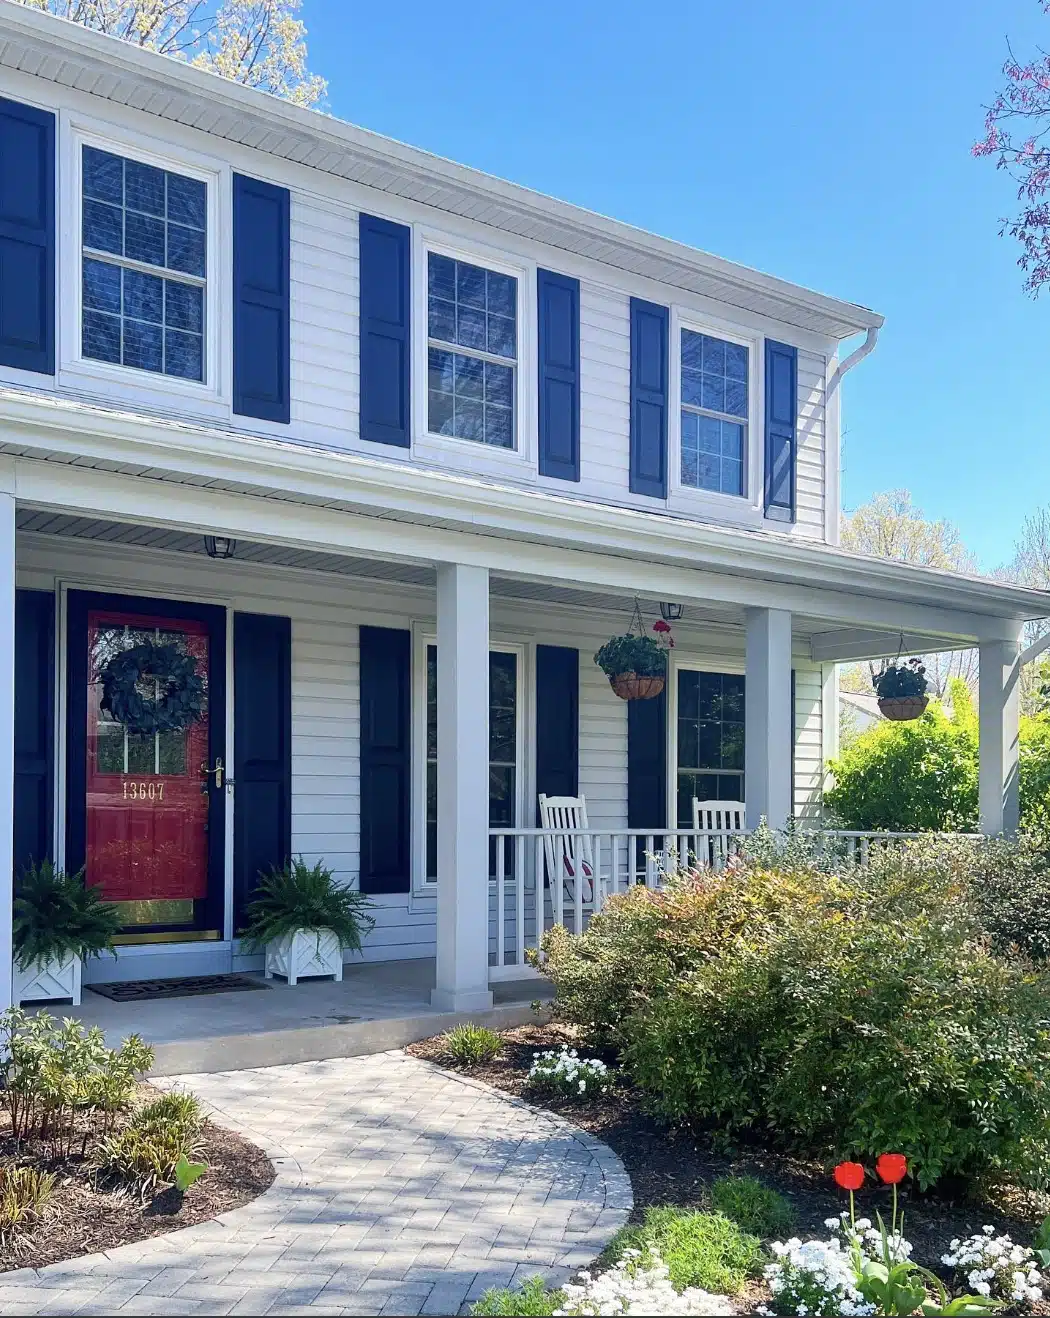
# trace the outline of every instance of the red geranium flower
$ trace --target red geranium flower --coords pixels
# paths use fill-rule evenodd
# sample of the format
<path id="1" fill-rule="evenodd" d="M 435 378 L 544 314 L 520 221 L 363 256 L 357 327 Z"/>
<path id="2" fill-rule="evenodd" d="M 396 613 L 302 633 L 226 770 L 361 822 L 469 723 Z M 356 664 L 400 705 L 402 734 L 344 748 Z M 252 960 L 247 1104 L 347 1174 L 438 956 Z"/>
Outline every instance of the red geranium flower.
<path id="1" fill-rule="evenodd" d="M 907 1175 L 907 1162 L 904 1155 L 897 1153 L 884 1153 L 877 1158 L 876 1165 L 877 1173 L 883 1182 L 890 1185 L 896 1185 Z"/>
<path id="2" fill-rule="evenodd" d="M 854 1191 L 858 1189 L 863 1185 L 865 1173 L 862 1164 L 845 1161 L 834 1167 L 833 1174 L 834 1179 L 839 1186 L 845 1190 Z"/>
<path id="3" fill-rule="evenodd" d="M 661 633 L 667 633 L 671 631 L 669 624 L 665 621 L 661 619 L 653 623 L 653 631 Z"/>

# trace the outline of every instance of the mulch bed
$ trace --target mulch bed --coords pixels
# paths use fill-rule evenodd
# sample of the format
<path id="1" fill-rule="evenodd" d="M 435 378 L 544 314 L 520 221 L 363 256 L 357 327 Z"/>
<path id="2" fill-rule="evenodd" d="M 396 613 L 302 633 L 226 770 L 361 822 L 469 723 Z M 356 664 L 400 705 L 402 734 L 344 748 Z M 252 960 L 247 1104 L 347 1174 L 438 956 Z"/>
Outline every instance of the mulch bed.
<path id="1" fill-rule="evenodd" d="M 582 1100 L 526 1094 L 525 1079 L 535 1052 L 559 1048 L 564 1043 L 579 1047 L 582 1056 L 593 1056 L 570 1027 L 552 1025 L 523 1027 L 503 1033 L 504 1049 L 491 1063 L 467 1068 L 457 1066 L 447 1054 L 440 1036 L 409 1045 L 407 1053 L 459 1071 L 564 1117 L 604 1141 L 619 1155 L 629 1176 L 634 1195 L 633 1221 L 640 1221 L 649 1205 L 670 1204 L 686 1208 L 709 1208 L 706 1193 L 709 1182 L 722 1175 L 752 1175 L 788 1198 L 796 1211 L 796 1235 L 827 1238 L 824 1221 L 848 1206 L 848 1197 L 831 1182 L 830 1168 L 816 1162 L 795 1159 L 756 1143 L 724 1148 L 716 1133 L 667 1127 L 646 1112 L 642 1094 L 622 1084 L 607 1095 Z M 918 1261 L 941 1272 L 939 1260 L 953 1237 L 971 1235 L 988 1222 L 1026 1245 L 1050 1207 L 1047 1197 L 1010 1189 L 989 1200 L 948 1199 L 905 1192 L 900 1199 L 906 1214 L 906 1233 Z M 857 1214 L 873 1218 L 879 1209 L 888 1223 L 892 1204 L 888 1190 L 868 1188 L 857 1194 Z M 1043 1302 L 1028 1313 L 1050 1314 L 1050 1304 Z M 762 1297 L 757 1289 L 739 1300 L 758 1302 Z"/>
<path id="2" fill-rule="evenodd" d="M 0 1272 L 30 1266 L 37 1268 L 84 1254 L 106 1250 L 205 1221 L 257 1198 L 272 1184 L 276 1172 L 264 1152 L 245 1138 L 208 1121 L 202 1131 L 202 1157 L 209 1169 L 184 1195 L 173 1189 L 163 1190 L 144 1206 L 135 1192 L 96 1184 L 89 1143 L 87 1157 L 78 1156 L 56 1163 L 24 1146 L 20 1150 L 5 1129 L 0 1138 L 0 1165 L 16 1162 L 57 1173 L 56 1187 L 39 1223 L 17 1233 L 9 1245 L 0 1245 Z M 144 1099 L 159 1096 L 144 1086 Z"/>

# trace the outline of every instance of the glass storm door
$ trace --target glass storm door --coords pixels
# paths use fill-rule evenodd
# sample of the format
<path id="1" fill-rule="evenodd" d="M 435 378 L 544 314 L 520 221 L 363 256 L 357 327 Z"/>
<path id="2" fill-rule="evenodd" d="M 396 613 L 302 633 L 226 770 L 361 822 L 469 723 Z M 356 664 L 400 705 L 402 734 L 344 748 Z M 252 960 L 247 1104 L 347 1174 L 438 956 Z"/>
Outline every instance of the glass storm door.
<path id="1" fill-rule="evenodd" d="M 216 849 L 209 845 L 210 822 L 224 795 L 212 758 L 211 627 L 203 619 L 90 607 L 86 610 L 86 698 L 84 860 L 87 882 L 120 908 L 126 941 L 152 941 L 181 935 L 219 937 L 216 901 L 209 901 L 209 868 Z"/>

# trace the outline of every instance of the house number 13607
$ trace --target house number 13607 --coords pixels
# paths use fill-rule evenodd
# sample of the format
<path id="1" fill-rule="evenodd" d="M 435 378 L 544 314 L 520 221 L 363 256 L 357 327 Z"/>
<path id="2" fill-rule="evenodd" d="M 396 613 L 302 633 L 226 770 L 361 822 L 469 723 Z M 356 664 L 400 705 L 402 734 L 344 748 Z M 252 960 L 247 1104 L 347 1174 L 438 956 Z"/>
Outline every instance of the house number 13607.
<path id="1" fill-rule="evenodd" d="M 164 782 L 129 781 L 125 779 L 123 783 L 123 800 L 139 800 L 162 801 L 164 793 Z"/>

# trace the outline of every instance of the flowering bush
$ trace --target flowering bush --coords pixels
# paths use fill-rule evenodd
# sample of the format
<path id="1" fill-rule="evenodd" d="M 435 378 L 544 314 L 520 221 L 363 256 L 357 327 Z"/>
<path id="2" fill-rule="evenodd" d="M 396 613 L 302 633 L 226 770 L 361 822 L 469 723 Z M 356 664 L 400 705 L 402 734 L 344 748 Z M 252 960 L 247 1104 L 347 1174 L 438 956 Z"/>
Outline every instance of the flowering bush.
<path id="1" fill-rule="evenodd" d="M 839 1239 L 802 1241 L 796 1236 L 786 1242 L 773 1242 L 770 1249 L 776 1258 L 763 1271 L 773 1297 L 774 1310 L 761 1305 L 759 1313 L 807 1314 L 822 1318 L 843 1314 L 855 1318 L 876 1313 L 875 1305 L 865 1300 L 856 1283 L 856 1273 L 850 1253 L 844 1251 Z"/>
<path id="2" fill-rule="evenodd" d="M 1043 1296 L 1044 1278 L 1032 1249 L 1013 1243 L 1009 1235 L 996 1235 L 994 1226 L 986 1225 L 981 1232 L 964 1239 L 953 1239 L 941 1260 L 980 1295 L 1026 1305 L 1041 1300 Z"/>
<path id="3" fill-rule="evenodd" d="M 564 1306 L 554 1311 L 558 1315 L 730 1315 L 736 1311 L 725 1298 L 694 1287 L 677 1292 L 670 1282 L 668 1269 L 656 1251 L 650 1250 L 644 1254 L 631 1250 L 607 1272 L 596 1275 L 586 1271 L 580 1273 L 577 1283 L 563 1286 Z"/>
<path id="4" fill-rule="evenodd" d="M 598 1059 L 580 1059 L 577 1050 L 562 1044 L 560 1051 L 549 1050 L 541 1053 L 535 1053 L 526 1081 L 526 1087 L 535 1091 L 559 1094 L 572 1097 L 583 1097 L 596 1092 L 601 1093 L 606 1092 L 610 1086 L 607 1065 Z"/>

